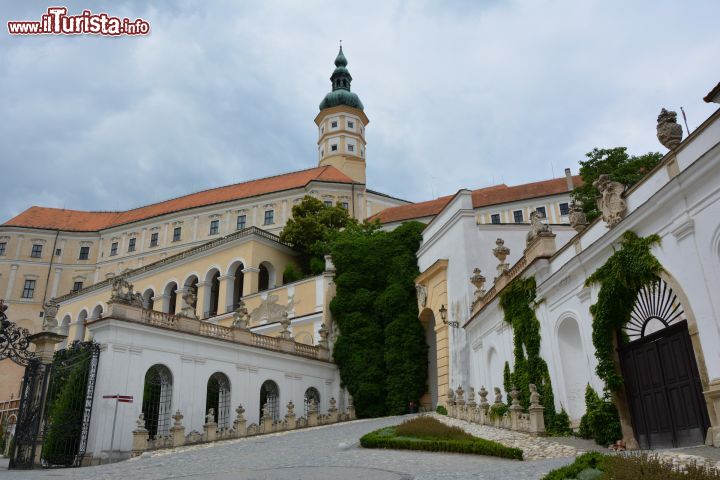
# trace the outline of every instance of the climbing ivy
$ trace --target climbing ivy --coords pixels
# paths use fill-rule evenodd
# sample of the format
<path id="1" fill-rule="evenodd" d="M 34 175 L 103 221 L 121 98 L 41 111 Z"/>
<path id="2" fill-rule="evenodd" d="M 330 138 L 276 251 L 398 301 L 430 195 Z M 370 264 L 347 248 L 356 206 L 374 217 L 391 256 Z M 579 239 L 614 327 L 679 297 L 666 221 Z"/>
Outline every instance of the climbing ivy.
<path id="1" fill-rule="evenodd" d="M 659 261 L 651 254 L 651 247 L 660 243 L 660 236 L 654 235 L 643 238 L 631 231 L 623 233 L 621 247 L 607 261 L 607 262 L 586 279 L 586 286 L 600 284 L 597 303 L 589 307 L 593 318 L 593 329 L 592 338 L 598 364 L 595 372 L 604 382 L 607 390 L 616 391 L 622 386 L 622 376 L 617 372 L 614 357 L 614 336 L 628 323 L 638 292 L 645 286 L 654 282 L 663 269 Z"/>
<path id="2" fill-rule="evenodd" d="M 536 296 L 536 280 L 532 277 L 527 279 L 517 278 L 510 283 L 500 295 L 500 304 L 504 313 L 504 320 L 512 325 L 513 331 L 514 353 L 514 370 L 509 376 L 510 383 L 519 390 L 519 400 L 524 409 L 529 407 L 529 383 L 536 384 L 544 409 L 545 422 L 547 429 L 553 431 L 555 416 L 554 398 L 547 364 L 540 356 L 540 324 L 532 307 Z M 506 391 L 509 385 L 505 385 Z"/>

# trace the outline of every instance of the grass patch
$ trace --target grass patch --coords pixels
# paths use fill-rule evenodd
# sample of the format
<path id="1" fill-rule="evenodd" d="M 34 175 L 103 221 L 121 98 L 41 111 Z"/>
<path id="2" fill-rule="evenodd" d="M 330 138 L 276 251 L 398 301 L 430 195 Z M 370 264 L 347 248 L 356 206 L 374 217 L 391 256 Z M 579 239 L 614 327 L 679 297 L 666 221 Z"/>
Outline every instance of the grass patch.
<path id="1" fill-rule="evenodd" d="M 604 455 L 597 452 L 591 452 L 580 456 L 571 464 L 552 471 L 543 478 L 543 480 L 597 479 L 602 480 L 715 480 L 720 479 L 720 473 L 713 469 L 689 464 L 684 472 L 670 464 L 661 461 L 655 457 L 644 454 L 616 455 Z"/>
<path id="2" fill-rule="evenodd" d="M 386 427 L 366 434 L 360 440 L 361 445 L 366 448 L 404 449 L 440 452 L 447 452 L 475 454 L 522 460 L 523 450 L 504 446 L 496 442 L 475 437 L 456 427 L 451 427 L 433 418 L 424 416 L 405 421 L 399 425 L 392 427 Z"/>

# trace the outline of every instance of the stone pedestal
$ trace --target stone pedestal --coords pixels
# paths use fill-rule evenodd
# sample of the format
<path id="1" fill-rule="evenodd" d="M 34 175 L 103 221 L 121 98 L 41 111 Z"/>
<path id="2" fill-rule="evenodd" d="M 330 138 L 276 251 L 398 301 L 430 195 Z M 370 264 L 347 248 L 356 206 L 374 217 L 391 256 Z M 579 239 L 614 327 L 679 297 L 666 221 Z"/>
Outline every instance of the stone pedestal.
<path id="1" fill-rule="evenodd" d="M 706 398 L 709 407 L 710 421 L 711 425 L 707 432 L 706 440 L 706 444 L 711 446 L 720 447 L 720 378 L 715 378 L 710 383 L 707 390 L 703 392 Z"/>
<path id="2" fill-rule="evenodd" d="M 529 433 L 539 435 L 545 434 L 544 415 L 544 407 L 537 405 L 531 405 L 529 408 Z"/>
<path id="3" fill-rule="evenodd" d="M 207 423 L 203 425 L 204 435 L 204 440 L 208 442 L 216 441 L 217 437 L 217 423 L 213 422 L 211 423 Z"/>
<path id="4" fill-rule="evenodd" d="M 338 421 L 338 411 L 336 405 L 336 401 L 333 396 L 330 400 L 330 406 L 328 410 L 328 423 L 337 423 Z"/>
<path id="5" fill-rule="evenodd" d="M 245 410 L 240 404 L 236 409 L 236 418 L 233 424 L 233 427 L 235 431 L 235 435 L 238 437 L 245 437 L 247 434 L 247 424 L 243 414 L 244 414 Z"/>
<path id="6" fill-rule="evenodd" d="M 308 412 L 307 425 L 309 427 L 313 427 L 318 425 L 318 421 L 317 406 L 313 400 Z"/>
<path id="7" fill-rule="evenodd" d="M 294 405 L 292 401 L 287 404 L 287 413 L 285 416 L 285 426 L 287 430 L 293 430 L 297 428 L 296 417 L 294 410 Z"/>
<path id="8" fill-rule="evenodd" d="M 133 438 L 131 456 L 139 456 L 140 454 L 148 449 L 148 432 L 145 425 L 144 415 L 141 413 L 138 418 L 137 423 L 137 428 L 132 432 Z"/>
<path id="9" fill-rule="evenodd" d="M 274 431 L 273 424 L 273 420 L 272 418 L 268 416 L 264 416 L 261 420 L 261 431 L 266 434 L 268 433 L 272 433 Z"/>

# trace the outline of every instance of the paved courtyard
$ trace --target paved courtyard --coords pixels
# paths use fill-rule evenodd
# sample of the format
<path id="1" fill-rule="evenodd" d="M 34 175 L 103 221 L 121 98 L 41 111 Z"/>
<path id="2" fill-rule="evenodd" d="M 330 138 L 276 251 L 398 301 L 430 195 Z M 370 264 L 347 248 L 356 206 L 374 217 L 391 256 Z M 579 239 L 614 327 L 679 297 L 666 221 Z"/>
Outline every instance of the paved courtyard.
<path id="1" fill-rule="evenodd" d="M 148 458 L 140 458 L 114 464 L 78 469 L 19 471 L 0 470 L 0 479 L 77 479 L 136 480 L 177 478 L 218 480 L 225 479 L 250 480 L 282 480 L 371 479 L 375 480 L 416 479 L 476 479 L 531 480 L 540 478 L 549 471 L 569 462 L 570 458 L 534 461 L 516 461 L 484 456 L 405 451 L 362 449 L 357 442 L 363 434 L 378 428 L 399 423 L 403 417 L 389 417 L 223 442 L 156 453 Z"/>

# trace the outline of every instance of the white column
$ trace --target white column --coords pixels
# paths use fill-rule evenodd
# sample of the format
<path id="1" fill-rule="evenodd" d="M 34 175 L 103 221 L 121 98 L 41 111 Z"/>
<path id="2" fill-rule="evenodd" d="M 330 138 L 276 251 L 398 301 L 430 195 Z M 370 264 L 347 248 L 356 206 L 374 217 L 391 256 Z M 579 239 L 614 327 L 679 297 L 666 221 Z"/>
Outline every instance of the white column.
<path id="1" fill-rule="evenodd" d="M 24 235 L 18 235 L 17 238 L 18 238 L 18 242 L 16 246 L 15 259 L 19 259 L 23 242 L 24 238 Z"/>
<path id="2" fill-rule="evenodd" d="M 225 224 L 223 229 L 224 235 L 230 234 L 231 209 L 226 211 L 225 220 Z"/>
<path id="3" fill-rule="evenodd" d="M 199 217 L 198 216 L 194 216 L 193 219 L 193 225 L 192 240 L 195 241 L 197 240 L 197 236 L 198 226 Z"/>
<path id="4" fill-rule="evenodd" d="M 140 249 L 139 247 L 140 253 L 142 253 L 145 251 L 146 245 L 146 236 L 147 228 L 143 228 L 142 231 Z"/>
<path id="5" fill-rule="evenodd" d="M 6 289 L 5 298 L 6 300 L 10 300 L 11 298 L 18 266 L 17 264 L 12 264 L 10 274 L 8 281 Z"/>
<path id="6" fill-rule="evenodd" d="M 253 226 L 257 226 L 257 214 L 258 206 L 256 205 L 252 207 L 252 224 Z"/>
<path id="7" fill-rule="evenodd" d="M 162 242 L 161 244 L 163 248 L 167 247 L 169 243 L 168 238 L 168 233 L 169 223 L 165 222 L 163 226 L 163 237 Z"/>
<path id="8" fill-rule="evenodd" d="M 288 219 L 288 212 L 287 214 L 288 206 L 288 201 L 283 199 L 282 204 L 282 215 L 281 219 L 282 225 L 285 225 Z"/>
<path id="9" fill-rule="evenodd" d="M 57 295 L 57 291 L 59 287 L 60 280 L 63 269 L 61 268 L 56 268 L 55 270 L 55 274 L 53 284 L 51 291 L 51 298 L 55 298 Z"/>

